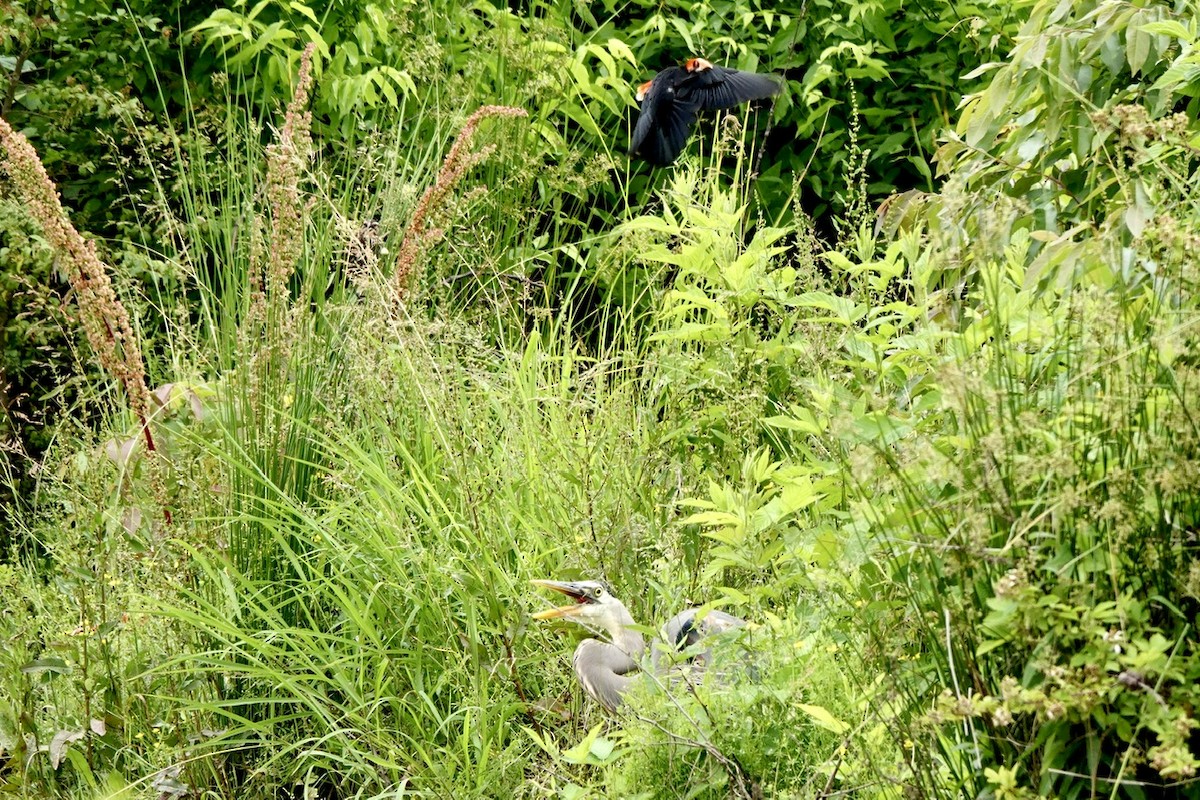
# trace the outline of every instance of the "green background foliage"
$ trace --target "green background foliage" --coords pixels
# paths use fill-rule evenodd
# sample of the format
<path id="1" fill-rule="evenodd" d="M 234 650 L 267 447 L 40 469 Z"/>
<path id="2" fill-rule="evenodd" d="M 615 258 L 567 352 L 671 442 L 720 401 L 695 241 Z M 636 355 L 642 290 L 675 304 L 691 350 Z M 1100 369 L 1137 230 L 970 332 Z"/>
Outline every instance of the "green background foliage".
<path id="1" fill-rule="evenodd" d="M 460 796 L 1141 798 L 1196 795 L 1200 591 L 1197 393 L 1196 17 L 1192 5 L 1089 0 L 962 4 L 693 2 L 314 5 L 266 1 L 255 4 L 47 4 L 13 14 L 0 35 L 34 67 L 14 81 L 3 115 L 37 146 L 77 227 L 96 240 L 143 339 L 159 455 L 149 454 L 117 383 L 91 363 L 57 259 L 7 181 L 0 190 L 4 352 L 11 434 L 8 518 L 0 591 L 15 599 L 0 621 L 0 795 L 97 797 Z M 541 604 L 530 579 L 604 576 L 647 631 L 685 605 L 711 604 L 750 621 L 714 654 L 719 680 L 646 682 L 616 719 L 586 701 L 570 669 L 574 632 L 530 619 Z M 691 54 L 786 78 L 775 103 L 704 123 L 678 165 L 656 171 L 625 158 L 635 85 Z M 525 108 L 527 118 L 484 118 L 460 142 L 468 165 L 451 179 L 438 171 L 469 113 L 497 102 Z M 396 298 L 394 270 L 415 217 L 427 223 L 409 294 Z M 306 44 L 316 43 L 312 94 L 287 113 Z"/>
<path id="2" fill-rule="evenodd" d="M 171 234 L 164 220 L 165 203 L 164 186 L 179 167 L 181 132 L 188 126 L 187 114 L 203 117 L 216 94 L 210 84 L 193 80 L 212 71 L 212 60 L 196 60 L 185 73 L 178 38 L 181 30 L 203 18 L 210 9 L 199 3 L 38 2 L 6 4 L 0 30 L 3 76 L 1 114 L 33 143 L 77 226 L 95 236 L 110 259 L 120 263 L 134 290 L 126 295 L 131 303 L 144 291 L 156 306 L 161 292 L 179 291 L 177 270 L 161 259 L 160 241 Z M 5 395 L 3 434 L 14 450 L 36 459 L 47 445 L 52 425 L 79 402 L 70 378 L 79 365 L 73 351 L 82 342 L 67 323 L 73 303 L 41 237 L 26 229 L 20 204 L 4 187 L 0 189 L 4 286 L 1 292 Z M 33 489 L 21 479 L 23 458 L 10 464 L 19 487 L 14 503 Z M 162 325 L 151 305 L 144 316 L 151 336 Z"/>

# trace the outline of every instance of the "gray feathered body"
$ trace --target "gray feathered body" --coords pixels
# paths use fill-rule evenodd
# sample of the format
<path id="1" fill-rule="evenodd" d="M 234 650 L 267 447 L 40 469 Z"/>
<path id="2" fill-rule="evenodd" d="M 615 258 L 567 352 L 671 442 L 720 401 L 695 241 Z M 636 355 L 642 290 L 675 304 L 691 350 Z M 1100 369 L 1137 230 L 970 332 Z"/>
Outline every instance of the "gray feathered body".
<path id="1" fill-rule="evenodd" d="M 583 640 L 574 651 L 573 667 L 578 679 L 588 695 L 610 711 L 617 711 L 634 682 L 644 677 L 638 675 L 646 645 L 628 610 L 598 581 L 563 582 L 540 580 L 535 584 L 566 594 L 576 600 L 575 604 L 537 613 L 535 619 L 568 619 L 597 633 L 606 634 L 609 641 L 592 638 Z M 673 617 L 661 630 L 663 642 L 656 644 L 652 660 L 655 677 L 671 677 L 672 658 L 660 663 L 662 652 L 671 653 L 687 652 L 686 658 L 691 667 L 691 681 L 695 681 L 711 660 L 711 647 L 698 653 L 690 651 L 709 637 L 744 626 L 743 620 L 722 611 L 691 608 Z"/>

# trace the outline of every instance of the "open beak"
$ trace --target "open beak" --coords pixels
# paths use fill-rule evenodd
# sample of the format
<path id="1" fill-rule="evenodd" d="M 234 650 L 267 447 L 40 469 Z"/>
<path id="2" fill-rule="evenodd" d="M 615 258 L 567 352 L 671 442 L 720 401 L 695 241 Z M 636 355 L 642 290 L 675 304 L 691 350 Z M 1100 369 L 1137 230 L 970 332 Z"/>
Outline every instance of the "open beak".
<path id="1" fill-rule="evenodd" d="M 537 612 L 532 615 L 533 619 L 543 620 L 560 618 L 575 615 L 581 612 L 588 602 L 585 589 L 574 583 L 545 580 L 532 580 L 533 584 L 542 588 L 550 589 L 570 597 L 574 600 L 573 604 Z"/>

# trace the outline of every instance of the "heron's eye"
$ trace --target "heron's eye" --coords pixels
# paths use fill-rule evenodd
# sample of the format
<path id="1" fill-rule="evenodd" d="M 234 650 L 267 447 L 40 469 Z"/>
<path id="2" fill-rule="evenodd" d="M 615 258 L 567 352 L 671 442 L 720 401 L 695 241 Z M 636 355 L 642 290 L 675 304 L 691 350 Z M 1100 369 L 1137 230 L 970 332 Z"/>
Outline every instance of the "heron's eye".
<path id="1" fill-rule="evenodd" d="M 604 592 L 603 588 L 597 587 L 594 588 L 592 593 L 593 597 L 598 599 L 602 596 Z"/>

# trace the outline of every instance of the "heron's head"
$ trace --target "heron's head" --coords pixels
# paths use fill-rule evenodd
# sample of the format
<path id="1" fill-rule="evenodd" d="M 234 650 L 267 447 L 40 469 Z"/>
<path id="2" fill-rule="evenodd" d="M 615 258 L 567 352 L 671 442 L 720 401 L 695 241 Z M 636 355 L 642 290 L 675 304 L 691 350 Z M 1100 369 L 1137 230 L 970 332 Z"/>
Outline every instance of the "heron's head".
<path id="1" fill-rule="evenodd" d="M 565 582 L 546 580 L 533 580 L 533 584 L 568 596 L 573 600 L 572 604 L 542 611 L 533 614 L 534 619 L 544 620 L 561 618 L 595 630 L 606 631 L 615 635 L 620 629 L 632 621 L 625 606 L 613 596 L 604 583 L 597 581 L 585 581 Z"/>

